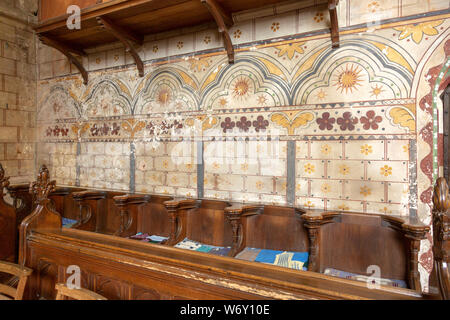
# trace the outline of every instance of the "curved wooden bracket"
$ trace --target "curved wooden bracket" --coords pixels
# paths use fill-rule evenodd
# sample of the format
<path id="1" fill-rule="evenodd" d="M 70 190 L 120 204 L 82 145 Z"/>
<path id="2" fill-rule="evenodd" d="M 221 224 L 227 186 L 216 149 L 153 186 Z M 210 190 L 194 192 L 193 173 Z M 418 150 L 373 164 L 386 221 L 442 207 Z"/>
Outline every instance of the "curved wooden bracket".
<path id="1" fill-rule="evenodd" d="M 75 65 L 80 72 L 83 78 L 85 86 L 88 84 L 88 74 L 86 70 L 80 62 L 80 61 L 73 56 L 70 52 L 83 56 L 86 56 L 86 53 L 82 50 L 71 47 L 66 44 L 60 42 L 43 35 L 39 34 L 38 36 L 41 42 L 46 45 L 52 47 L 60 52 L 66 56 L 71 63 Z"/>
<path id="2" fill-rule="evenodd" d="M 229 14 L 214 0 L 200 0 L 207 8 L 211 14 L 218 25 L 219 31 L 222 35 L 224 43 L 225 48 L 227 52 L 228 58 L 230 64 L 234 63 L 234 50 L 229 33 L 228 28 L 233 25 L 233 20 L 230 14 Z"/>
<path id="3" fill-rule="evenodd" d="M 119 228 L 114 235 L 122 237 L 127 237 L 135 235 L 137 233 L 138 223 L 138 211 L 140 206 L 144 205 L 149 202 L 150 196 L 148 195 L 124 195 L 122 196 L 115 196 L 113 199 L 115 204 L 120 210 L 120 224 Z"/>
<path id="4" fill-rule="evenodd" d="M 338 19 L 337 12 L 337 7 L 339 3 L 339 0 L 328 0 L 328 7 L 330 15 L 331 27 L 331 33 L 332 47 L 335 48 L 339 48 L 340 44 L 339 29 Z"/>
<path id="5" fill-rule="evenodd" d="M 144 65 L 141 59 L 136 51 L 133 47 L 130 41 L 136 42 L 139 46 L 143 44 L 143 37 L 142 37 L 122 28 L 122 27 L 116 25 L 110 20 L 106 17 L 100 16 L 96 18 L 98 23 L 107 30 L 113 35 L 120 41 L 122 42 L 125 47 L 127 52 L 132 56 L 136 64 L 140 77 L 144 77 Z"/>

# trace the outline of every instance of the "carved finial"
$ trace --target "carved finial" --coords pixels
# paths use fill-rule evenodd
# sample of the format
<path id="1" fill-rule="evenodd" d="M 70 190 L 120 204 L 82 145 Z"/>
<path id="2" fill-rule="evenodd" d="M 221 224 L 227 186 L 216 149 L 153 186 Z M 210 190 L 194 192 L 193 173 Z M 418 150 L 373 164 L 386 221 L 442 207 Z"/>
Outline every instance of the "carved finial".
<path id="1" fill-rule="evenodd" d="M 10 177 L 5 177 L 5 172 L 3 167 L 0 162 L 0 185 L 2 189 L 9 186 L 10 183 L 9 180 Z"/>
<path id="2" fill-rule="evenodd" d="M 434 210 L 438 212 L 445 212 L 449 210 L 450 206 L 449 189 L 446 181 L 444 177 L 439 177 L 441 178 L 437 179 L 436 184 L 434 188 L 433 198 Z"/>
<path id="3" fill-rule="evenodd" d="M 36 197 L 36 203 L 40 203 L 43 201 L 48 199 L 48 194 L 56 190 L 56 180 L 49 181 L 50 176 L 48 168 L 43 164 L 40 169 L 38 174 L 37 181 L 30 183 L 30 187 L 29 192 Z"/>
<path id="4" fill-rule="evenodd" d="M 10 183 L 9 180 L 10 177 L 5 177 L 5 172 L 2 165 L 0 163 L 0 198 L 3 198 L 3 192 L 4 188 L 8 187 Z"/>

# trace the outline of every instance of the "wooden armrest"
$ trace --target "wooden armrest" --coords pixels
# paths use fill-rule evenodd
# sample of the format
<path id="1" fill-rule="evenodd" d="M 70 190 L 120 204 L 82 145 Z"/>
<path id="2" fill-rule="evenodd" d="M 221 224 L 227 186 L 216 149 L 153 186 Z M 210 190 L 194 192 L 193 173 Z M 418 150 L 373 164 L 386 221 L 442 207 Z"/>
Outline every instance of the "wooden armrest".
<path id="1" fill-rule="evenodd" d="M 20 277 L 29 276 L 33 271 L 32 269 L 8 262 L 0 261 L 0 272 L 2 272 L 6 273 Z"/>
<path id="2" fill-rule="evenodd" d="M 233 203 L 232 206 L 226 207 L 224 210 L 225 215 L 231 218 L 231 217 L 236 216 L 245 216 L 257 214 L 261 213 L 264 208 L 264 205 L 258 204 Z"/>
<path id="3" fill-rule="evenodd" d="M 106 298 L 92 291 L 82 288 L 76 289 L 72 289 L 68 288 L 65 284 L 59 283 L 58 283 L 54 286 L 58 293 L 56 299 L 57 300 L 62 300 L 63 296 L 69 297 L 78 300 L 107 300 Z"/>
<path id="4" fill-rule="evenodd" d="M 72 193 L 72 197 L 73 197 L 75 201 L 90 200 L 95 200 L 102 199 L 106 198 L 107 194 L 107 192 L 103 191 L 79 191 L 81 192 L 76 192 Z"/>
<path id="5" fill-rule="evenodd" d="M 181 210 L 190 209 L 198 207 L 200 203 L 196 200 L 195 199 L 175 198 L 175 199 L 167 201 L 163 203 L 165 207 L 169 210 Z"/>
<path id="6" fill-rule="evenodd" d="M 150 199 L 150 195 L 139 195 L 125 194 L 127 195 L 114 196 L 113 199 L 115 204 L 118 205 L 137 204 L 139 204 L 148 203 Z"/>
<path id="7" fill-rule="evenodd" d="M 185 237 L 186 233 L 185 220 L 181 212 L 195 208 L 198 208 L 200 205 L 200 201 L 194 199 L 176 198 L 170 201 L 166 201 L 163 203 L 167 210 L 169 218 L 170 224 L 170 231 L 169 238 L 163 243 L 170 246 L 174 245 L 180 241 Z"/>

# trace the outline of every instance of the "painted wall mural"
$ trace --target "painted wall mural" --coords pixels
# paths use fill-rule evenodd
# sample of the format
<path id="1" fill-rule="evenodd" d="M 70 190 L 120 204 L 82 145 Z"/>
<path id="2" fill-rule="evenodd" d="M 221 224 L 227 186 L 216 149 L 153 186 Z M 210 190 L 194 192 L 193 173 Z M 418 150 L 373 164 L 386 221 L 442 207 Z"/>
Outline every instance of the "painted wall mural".
<path id="1" fill-rule="evenodd" d="M 40 81 L 38 85 L 38 164 L 46 163 L 60 184 L 144 192 L 167 193 L 190 197 L 201 197 L 304 206 L 304 207 L 410 216 L 416 216 L 430 224 L 431 188 L 439 168 L 437 115 L 442 111 L 441 102 L 436 98 L 449 82 L 450 13 L 386 22 L 375 30 L 351 29 L 342 32 L 340 49 L 331 49 L 328 34 L 290 36 L 274 41 L 262 41 L 238 48 L 235 64 L 229 65 L 222 50 L 147 61 L 145 77 L 139 78 L 132 67 L 112 68 L 91 72 L 89 86 L 84 86 L 79 76 L 73 75 Z M 421 251 L 421 271 L 424 288 L 431 268 L 430 238 L 423 243 Z"/>

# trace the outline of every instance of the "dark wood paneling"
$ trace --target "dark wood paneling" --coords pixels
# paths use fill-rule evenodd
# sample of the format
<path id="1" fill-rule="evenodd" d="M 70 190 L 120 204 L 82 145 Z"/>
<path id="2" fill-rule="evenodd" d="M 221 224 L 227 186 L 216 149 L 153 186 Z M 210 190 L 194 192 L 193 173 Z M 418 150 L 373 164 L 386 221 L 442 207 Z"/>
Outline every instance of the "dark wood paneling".
<path id="1" fill-rule="evenodd" d="M 327 268 L 333 268 L 349 272 L 363 275 L 367 275 L 367 268 L 371 265 L 376 265 L 381 267 L 381 277 L 386 278 L 403 280 L 407 281 L 407 272 L 406 268 L 407 258 L 407 253 L 404 236 L 400 233 L 387 227 L 382 226 L 382 219 L 378 216 L 347 214 L 343 213 L 341 222 L 336 222 L 325 225 L 321 227 L 321 273 Z"/>
<path id="2" fill-rule="evenodd" d="M 265 206 L 263 212 L 260 214 L 248 217 L 246 224 L 246 246 L 250 247 L 275 250 L 289 251 L 308 252 L 309 248 L 309 243 L 307 231 L 304 227 L 300 216 L 296 214 L 294 208 L 275 206 Z"/>

